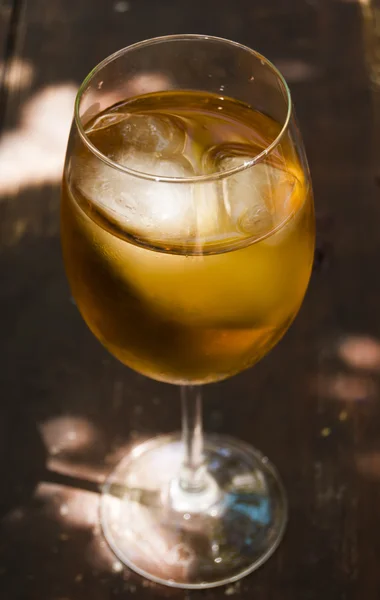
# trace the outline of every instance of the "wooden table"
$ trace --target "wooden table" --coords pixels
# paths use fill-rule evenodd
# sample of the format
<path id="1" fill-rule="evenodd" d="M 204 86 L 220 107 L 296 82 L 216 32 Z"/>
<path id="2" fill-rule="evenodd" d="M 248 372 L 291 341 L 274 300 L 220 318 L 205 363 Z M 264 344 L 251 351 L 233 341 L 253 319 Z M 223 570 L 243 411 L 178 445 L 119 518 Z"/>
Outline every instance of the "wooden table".
<path id="1" fill-rule="evenodd" d="M 349 0 L 238 0 L 75 0 L 0 0 L 1 113 L 0 162 L 0 513 L 2 528 L 0 543 L 0 598 L 6 600 L 104 600 L 202 597 L 208 600 L 230 596 L 252 600 L 379 600 L 380 592 L 380 93 L 370 81 L 380 69 L 369 8 L 365 28 L 360 4 Z M 88 331 L 71 299 L 62 264 L 59 239 L 59 180 L 75 90 L 93 65 L 110 53 L 139 39 L 179 32 L 201 32 L 231 38 L 256 48 L 277 63 L 290 83 L 311 166 L 315 192 L 319 238 L 315 272 L 301 312 L 285 339 L 254 369 L 205 390 L 205 427 L 252 442 L 274 461 L 283 476 L 290 500 L 290 522 L 282 546 L 262 568 L 236 585 L 214 590 L 188 593 L 154 585 L 123 568 L 106 547 L 97 524 L 97 485 L 131 441 L 177 428 L 179 421 L 178 391 L 129 371 L 107 354 Z"/>

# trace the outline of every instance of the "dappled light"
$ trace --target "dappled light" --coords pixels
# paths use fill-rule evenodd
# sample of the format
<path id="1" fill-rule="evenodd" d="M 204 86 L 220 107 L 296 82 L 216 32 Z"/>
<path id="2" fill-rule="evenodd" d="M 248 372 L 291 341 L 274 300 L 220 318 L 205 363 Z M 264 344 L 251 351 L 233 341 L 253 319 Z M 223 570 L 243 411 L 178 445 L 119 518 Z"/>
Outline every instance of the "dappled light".
<path id="1" fill-rule="evenodd" d="M 115 12 L 122 13 L 124 13 L 130 10 L 130 3 L 125 0 L 118 0 L 120 1 L 115 2 L 113 7 Z"/>
<path id="2" fill-rule="evenodd" d="M 354 368 L 369 370 L 380 371 L 380 342 L 373 338 L 368 336 L 348 336 L 341 341 L 338 349 L 340 356 L 346 364 Z"/>
<path id="3" fill-rule="evenodd" d="M 15 57 L 10 63 L 5 63 L 4 61 L 0 61 L 0 80 L 2 80 L 6 88 L 11 91 L 21 90 L 29 87 L 33 81 L 34 73 L 34 67 L 29 61 Z"/>
<path id="4" fill-rule="evenodd" d="M 0 139 L 0 195 L 13 195 L 27 187 L 59 183 L 61 179 L 65 153 L 71 120 L 73 115 L 73 105 L 76 92 L 75 84 L 63 84 L 56 86 L 49 86 L 40 91 L 28 101 L 22 111 L 19 126 L 15 129 L 4 134 Z"/>
<path id="5" fill-rule="evenodd" d="M 319 436 L 332 444 L 330 450 L 335 446 L 344 450 L 349 469 L 357 476 L 369 482 L 376 482 L 380 480 L 380 451 L 378 417 L 380 409 L 379 397 L 380 391 L 380 339 L 372 333 L 346 333 L 331 335 L 321 346 L 317 373 L 312 381 L 312 391 L 316 397 L 322 427 L 319 431 Z"/>
<path id="6" fill-rule="evenodd" d="M 318 394 L 334 400 L 345 401 L 349 402 L 364 401 L 374 398 L 378 388 L 375 382 L 370 378 L 352 374 L 340 373 L 329 375 L 322 374 L 317 378 L 316 389 Z"/>
<path id="7" fill-rule="evenodd" d="M 110 574 L 120 573 L 124 568 L 111 551 L 103 538 L 99 524 L 99 495 L 91 492 L 64 487 L 48 483 L 41 483 L 36 490 L 35 499 L 43 503 L 46 518 L 52 519 L 60 523 L 65 533 L 60 533 L 59 540 L 64 541 L 70 541 L 70 529 L 77 528 L 83 531 L 87 531 L 90 535 L 84 554 L 84 559 L 88 566 Z"/>
<path id="8" fill-rule="evenodd" d="M 322 72 L 314 65 L 312 63 L 301 60 L 280 59 L 275 61 L 275 63 L 287 81 L 292 83 L 303 82 L 309 82 L 318 78 Z"/>
<path id="9" fill-rule="evenodd" d="M 46 481 L 41 481 L 36 488 L 34 499 L 42 503 L 44 517 L 60 524 L 62 533 L 58 536 L 61 541 L 69 541 L 71 529 L 79 529 L 88 533 L 89 537 L 84 554 L 84 561 L 89 567 L 111 574 L 120 574 L 124 568 L 108 547 L 101 532 L 99 521 L 99 504 L 101 484 L 108 469 L 101 465 L 95 467 L 80 457 L 86 450 L 89 456 L 99 443 L 101 434 L 94 425 L 84 418 L 69 416 L 49 418 L 39 426 L 49 454 L 47 465 Z M 12 519 L 18 518 L 16 513 Z"/>
<path id="10" fill-rule="evenodd" d="M 93 483 L 93 489 L 97 489 L 97 484 L 103 480 L 107 472 L 107 468 L 101 465 L 101 460 L 104 456 L 104 441 L 102 432 L 85 418 L 64 415 L 46 420 L 39 427 L 48 453 L 47 466 L 52 474 L 60 474 L 72 479 L 73 486 L 76 479 L 79 486 L 83 482 Z"/>
<path id="11" fill-rule="evenodd" d="M 96 443 L 98 434 L 94 426 L 90 424 L 87 420 L 79 417 L 62 416 L 52 418 L 44 422 L 40 427 L 44 442 L 49 453 L 54 456 L 67 452 L 84 449 L 90 445 Z"/>
<path id="12" fill-rule="evenodd" d="M 377 399 L 380 389 L 380 341 L 374 336 L 367 334 L 347 334 L 339 334 L 325 341 L 320 351 L 319 373 L 312 382 L 312 389 L 319 397 L 348 403 L 372 401 Z"/>
<path id="13" fill-rule="evenodd" d="M 82 528 L 92 528 L 96 526 L 98 521 L 98 495 L 87 491 L 68 488 L 55 484 L 44 482 L 38 485 L 35 494 L 35 498 L 44 501 L 45 508 L 45 512 L 49 517 L 71 526 L 79 526 Z"/>

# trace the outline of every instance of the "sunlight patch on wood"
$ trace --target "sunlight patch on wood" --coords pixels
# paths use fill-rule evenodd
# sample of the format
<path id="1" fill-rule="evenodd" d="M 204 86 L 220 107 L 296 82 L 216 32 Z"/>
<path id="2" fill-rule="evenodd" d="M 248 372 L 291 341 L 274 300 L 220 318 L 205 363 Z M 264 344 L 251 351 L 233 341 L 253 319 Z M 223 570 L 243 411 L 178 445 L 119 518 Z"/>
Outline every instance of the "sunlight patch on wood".
<path id="1" fill-rule="evenodd" d="M 365 401 L 374 398 L 377 392 L 377 388 L 376 384 L 370 377 L 366 377 L 342 373 L 338 373 L 334 375 L 320 375 L 314 387 L 316 393 L 331 399 L 350 402 Z"/>
<path id="2" fill-rule="evenodd" d="M 368 336 L 348 336 L 340 342 L 338 351 L 340 356 L 349 366 L 360 369 L 365 369 L 379 371 L 380 369 L 380 342 L 373 338 Z"/>
<path id="3" fill-rule="evenodd" d="M 8 90 L 15 91 L 28 88 L 32 83 L 34 76 L 34 67 L 29 61 L 15 57 L 8 64 L 3 61 L 0 61 L 0 78 L 3 82 L 4 85 Z"/>
<path id="4" fill-rule="evenodd" d="M 84 418 L 67 416 L 62 416 L 49 419 L 40 425 L 41 433 L 46 446 L 50 454 L 54 456 L 63 453 L 86 449 L 97 442 L 98 433 L 94 426 Z"/>
<path id="5" fill-rule="evenodd" d="M 0 195 L 14 195 L 25 188 L 50 184 L 58 184 L 61 179 L 68 136 L 73 113 L 73 106 L 76 93 L 76 87 L 73 83 L 54 86 L 48 86 L 33 96 L 26 104 L 22 111 L 18 128 L 4 134 L 0 140 Z"/>

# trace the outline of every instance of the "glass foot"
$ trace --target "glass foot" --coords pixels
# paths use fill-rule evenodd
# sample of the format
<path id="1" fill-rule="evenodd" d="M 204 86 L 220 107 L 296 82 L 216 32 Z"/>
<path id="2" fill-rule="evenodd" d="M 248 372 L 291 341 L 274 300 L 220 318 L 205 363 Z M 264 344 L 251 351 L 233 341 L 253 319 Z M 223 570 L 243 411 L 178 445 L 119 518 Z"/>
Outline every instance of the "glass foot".
<path id="1" fill-rule="evenodd" d="M 174 587 L 195 589 L 208 588 L 233 582 L 248 574 L 265 562 L 277 547 L 283 535 L 287 519 L 287 503 L 283 487 L 276 471 L 267 458 L 243 442 L 220 436 L 206 436 L 204 448 L 205 463 L 207 468 L 206 487 L 201 493 L 184 492 L 177 483 L 183 455 L 183 447 L 179 436 L 160 436 L 137 446 L 119 464 L 104 485 L 101 503 L 101 518 L 104 534 L 113 551 L 123 563 L 141 575 L 156 582 Z"/>

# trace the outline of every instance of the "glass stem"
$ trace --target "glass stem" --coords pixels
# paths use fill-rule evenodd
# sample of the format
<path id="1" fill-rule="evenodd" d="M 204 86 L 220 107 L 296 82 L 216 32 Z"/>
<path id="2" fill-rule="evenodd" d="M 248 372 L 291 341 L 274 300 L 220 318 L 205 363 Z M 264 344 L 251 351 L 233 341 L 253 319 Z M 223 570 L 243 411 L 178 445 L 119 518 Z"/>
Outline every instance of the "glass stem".
<path id="1" fill-rule="evenodd" d="M 203 451 L 202 399 L 201 386 L 181 386 L 182 418 L 182 437 L 184 448 L 184 456 L 182 468 L 180 474 L 180 486 L 184 492 L 198 493 L 204 490 L 206 486 L 205 475 L 205 469 Z"/>

